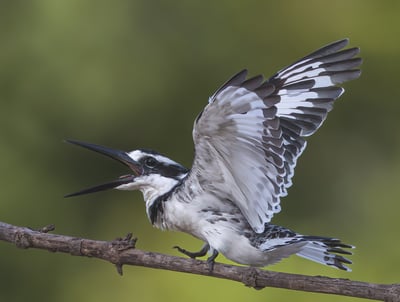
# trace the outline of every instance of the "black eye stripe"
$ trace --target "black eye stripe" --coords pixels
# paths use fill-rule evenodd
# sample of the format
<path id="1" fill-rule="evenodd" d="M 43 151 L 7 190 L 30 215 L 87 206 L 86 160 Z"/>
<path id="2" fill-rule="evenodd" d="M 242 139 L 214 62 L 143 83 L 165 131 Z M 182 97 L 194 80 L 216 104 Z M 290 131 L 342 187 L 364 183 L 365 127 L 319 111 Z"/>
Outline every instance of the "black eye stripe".
<path id="1" fill-rule="evenodd" d="M 188 172 L 189 171 L 185 168 L 181 166 L 177 165 L 161 165 L 158 170 L 161 175 L 167 177 L 177 177 Z"/>
<path id="2" fill-rule="evenodd" d="M 160 155 L 155 153 L 150 153 L 149 155 L 142 157 L 139 161 L 143 168 L 146 175 L 154 174 L 158 174 L 162 176 L 170 178 L 174 178 L 180 180 L 184 174 L 188 173 L 189 170 L 184 167 L 180 165 L 169 162 L 163 162 L 163 158 L 157 159 L 151 155 Z"/>
<path id="3" fill-rule="evenodd" d="M 145 158 L 144 158 L 143 162 L 147 167 L 152 168 L 156 167 L 159 163 L 155 158 L 151 157 L 147 157 Z"/>

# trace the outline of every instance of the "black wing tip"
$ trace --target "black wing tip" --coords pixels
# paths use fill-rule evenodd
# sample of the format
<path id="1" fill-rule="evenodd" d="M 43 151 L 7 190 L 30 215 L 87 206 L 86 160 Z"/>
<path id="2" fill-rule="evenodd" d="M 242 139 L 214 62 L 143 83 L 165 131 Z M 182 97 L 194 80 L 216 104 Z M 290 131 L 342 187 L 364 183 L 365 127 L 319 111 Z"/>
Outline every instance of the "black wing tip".
<path id="1" fill-rule="evenodd" d="M 350 39 L 346 37 L 344 38 L 343 38 L 339 40 L 336 40 L 338 41 L 331 43 L 333 44 L 335 43 L 343 45 L 343 47 L 348 45 L 350 40 Z"/>
<path id="2" fill-rule="evenodd" d="M 326 48 L 330 48 L 341 49 L 345 47 L 349 44 L 350 40 L 350 39 L 346 37 L 347 38 L 345 38 L 332 42 L 325 46 Z"/>
<path id="3" fill-rule="evenodd" d="M 226 87 L 232 85 L 240 85 L 246 78 L 248 74 L 248 70 L 249 69 L 245 68 L 236 73 L 227 80 L 221 88 L 224 87 Z"/>
<path id="4" fill-rule="evenodd" d="M 239 86 L 244 82 L 246 78 L 248 73 L 248 69 L 245 68 L 240 71 L 227 80 L 223 85 L 218 88 L 210 98 L 210 100 L 213 100 L 221 91 L 230 86 Z M 198 120 L 199 118 L 195 119 Z"/>
<path id="5" fill-rule="evenodd" d="M 243 82 L 245 80 L 248 74 L 248 70 L 249 69 L 245 68 L 240 71 L 232 76 L 227 82 L 228 85 L 228 83 Z"/>
<path id="6" fill-rule="evenodd" d="M 303 59 L 312 58 L 317 58 L 323 56 L 324 56 L 335 53 L 346 47 L 349 44 L 350 40 L 349 38 L 343 38 L 345 39 L 338 40 L 330 43 L 320 48 L 303 58 Z M 353 56 L 359 53 L 361 48 L 355 47 L 346 50 L 349 51 L 349 50 L 354 52 Z"/>
<path id="7" fill-rule="evenodd" d="M 359 69 L 355 69 L 348 72 L 350 73 L 348 73 L 349 77 L 348 80 L 345 81 L 348 81 L 353 80 L 359 78 L 361 75 L 362 71 Z"/>

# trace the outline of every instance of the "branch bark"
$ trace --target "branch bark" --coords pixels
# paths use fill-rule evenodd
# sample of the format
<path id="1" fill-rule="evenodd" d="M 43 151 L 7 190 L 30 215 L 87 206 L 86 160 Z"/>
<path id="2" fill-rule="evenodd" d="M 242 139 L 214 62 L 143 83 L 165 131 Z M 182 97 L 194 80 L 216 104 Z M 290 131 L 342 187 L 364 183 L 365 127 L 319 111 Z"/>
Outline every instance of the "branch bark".
<path id="1" fill-rule="evenodd" d="M 122 274 L 122 265 L 129 265 L 140 266 L 215 277 L 240 282 L 247 286 L 257 289 L 262 289 L 266 287 L 273 287 L 312 292 L 340 295 L 393 302 L 400 302 L 400 284 L 380 284 L 317 276 L 309 276 L 268 271 L 249 267 L 243 267 L 216 263 L 213 271 L 209 273 L 209 265 L 204 261 L 184 258 L 139 250 L 135 248 L 136 239 L 129 236 L 112 241 L 100 241 L 47 233 L 54 230 L 54 226 L 50 225 L 39 230 L 33 230 L 29 228 L 16 226 L 0 222 L 0 240 L 15 244 L 19 249 L 36 248 L 56 252 L 68 253 L 75 256 L 82 256 L 98 258 L 107 261 L 116 265 L 118 273 Z"/>

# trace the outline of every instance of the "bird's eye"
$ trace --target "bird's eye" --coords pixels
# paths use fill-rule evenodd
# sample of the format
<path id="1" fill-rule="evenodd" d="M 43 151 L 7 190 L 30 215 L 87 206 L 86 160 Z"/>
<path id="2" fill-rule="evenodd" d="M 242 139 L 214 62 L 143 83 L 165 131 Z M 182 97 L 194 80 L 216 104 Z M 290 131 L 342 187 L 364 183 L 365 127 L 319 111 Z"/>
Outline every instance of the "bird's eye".
<path id="1" fill-rule="evenodd" d="M 157 164 L 158 163 L 157 160 L 152 157 L 147 157 L 144 161 L 144 163 L 147 167 L 152 168 L 154 168 Z"/>

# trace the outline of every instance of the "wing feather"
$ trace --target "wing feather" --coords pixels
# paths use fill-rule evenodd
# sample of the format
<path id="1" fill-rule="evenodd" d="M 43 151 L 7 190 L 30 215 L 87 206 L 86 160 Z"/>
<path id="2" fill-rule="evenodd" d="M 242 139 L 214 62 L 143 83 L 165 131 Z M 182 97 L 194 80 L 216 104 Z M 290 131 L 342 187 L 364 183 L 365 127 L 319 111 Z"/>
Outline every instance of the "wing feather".
<path id="1" fill-rule="evenodd" d="M 210 97 L 209 103 L 196 119 L 193 131 L 193 137 L 195 145 L 195 157 L 192 169 L 188 177 L 199 184 L 204 190 L 217 195 L 222 199 L 229 200 L 236 204 L 256 232 L 263 232 L 265 223 L 270 221 L 274 214 L 280 211 L 280 197 L 287 195 L 287 188 L 291 186 L 296 162 L 306 146 L 305 137 L 313 134 L 322 124 L 336 99 L 343 93 L 344 89 L 335 85 L 360 77 L 360 72 L 357 68 L 362 62 L 360 58 L 354 58 L 359 52 L 358 48 L 343 49 L 349 42 L 345 39 L 333 43 L 322 48 L 286 67 L 267 80 L 260 75 L 247 79 L 247 70 L 243 70 L 231 78 Z"/>

